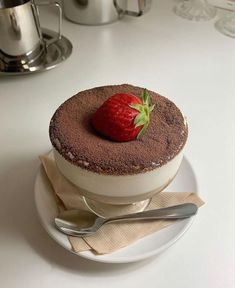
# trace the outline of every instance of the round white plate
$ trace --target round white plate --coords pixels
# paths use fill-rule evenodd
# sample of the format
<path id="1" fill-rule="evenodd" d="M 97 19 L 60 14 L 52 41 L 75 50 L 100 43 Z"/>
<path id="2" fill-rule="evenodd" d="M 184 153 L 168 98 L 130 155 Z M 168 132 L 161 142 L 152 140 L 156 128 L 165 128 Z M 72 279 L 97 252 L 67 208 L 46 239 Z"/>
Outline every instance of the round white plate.
<path id="1" fill-rule="evenodd" d="M 127 247 L 121 249 L 113 253 L 104 255 L 94 255 L 92 252 L 88 251 L 76 253 L 72 250 L 70 243 L 66 235 L 63 234 L 57 230 L 54 224 L 54 219 L 57 215 L 57 208 L 52 189 L 42 167 L 38 171 L 35 184 L 35 201 L 37 210 L 42 224 L 45 229 L 52 238 L 63 247 L 71 252 L 88 259 L 100 262 L 113 263 L 125 263 L 139 261 L 160 253 L 172 245 L 185 233 L 192 223 L 193 219 L 195 216 L 184 220 L 178 221 L 173 225 L 167 227 L 142 239 Z M 167 191 L 174 192 L 197 192 L 197 187 L 196 178 L 190 163 L 184 158 L 177 176 L 173 182 L 167 187 Z"/>

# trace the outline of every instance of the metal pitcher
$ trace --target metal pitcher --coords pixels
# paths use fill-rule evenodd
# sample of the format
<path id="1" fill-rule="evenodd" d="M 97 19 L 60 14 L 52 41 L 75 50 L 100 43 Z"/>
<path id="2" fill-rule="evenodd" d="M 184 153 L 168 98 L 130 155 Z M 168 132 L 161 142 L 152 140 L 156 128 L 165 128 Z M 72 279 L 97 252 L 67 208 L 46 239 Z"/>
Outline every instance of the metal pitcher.
<path id="1" fill-rule="evenodd" d="M 64 14 L 67 19 L 72 21 L 76 23 L 88 25 L 100 25 L 104 24 L 111 23 L 120 19 L 125 15 L 128 15 L 137 17 L 142 15 L 150 9 L 151 5 L 151 0 L 138 0 L 138 11 L 131 11 L 127 9 L 128 0 L 63 0 L 63 6 Z"/>
<path id="2" fill-rule="evenodd" d="M 34 0 L 0 0 L 0 70 L 14 69 L 15 66 L 19 67 L 20 66 L 29 64 L 37 60 L 45 54 L 46 48 L 46 42 L 44 41 L 40 25 L 38 7 L 34 2 Z M 58 3 L 43 3 L 42 5 L 54 5 L 58 8 L 59 12 L 60 25 L 59 26 L 58 38 L 62 37 L 60 32 L 62 14 L 61 9 Z"/>

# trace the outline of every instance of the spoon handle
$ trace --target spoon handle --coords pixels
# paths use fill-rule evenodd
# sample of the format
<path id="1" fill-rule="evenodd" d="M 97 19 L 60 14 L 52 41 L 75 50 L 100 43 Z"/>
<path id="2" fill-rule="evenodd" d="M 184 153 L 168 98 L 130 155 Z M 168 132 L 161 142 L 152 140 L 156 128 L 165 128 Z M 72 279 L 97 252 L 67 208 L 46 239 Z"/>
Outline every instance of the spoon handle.
<path id="1" fill-rule="evenodd" d="M 156 219 L 180 219 L 187 218 L 191 216 L 196 214 L 198 208 L 195 204 L 191 203 L 184 203 L 186 204 L 175 205 L 177 206 L 172 206 L 164 208 L 151 210 L 135 213 L 124 215 L 112 217 L 105 219 L 105 223 L 117 221 L 125 220 Z"/>

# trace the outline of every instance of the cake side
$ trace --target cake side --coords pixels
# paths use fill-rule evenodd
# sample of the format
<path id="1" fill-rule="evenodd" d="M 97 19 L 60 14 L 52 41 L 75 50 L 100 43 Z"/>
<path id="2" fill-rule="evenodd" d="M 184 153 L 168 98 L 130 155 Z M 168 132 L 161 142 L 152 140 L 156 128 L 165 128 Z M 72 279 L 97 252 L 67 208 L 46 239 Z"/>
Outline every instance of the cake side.
<path id="1" fill-rule="evenodd" d="M 172 101 L 152 91 L 149 91 L 151 103 L 156 105 L 152 113 L 149 126 L 141 139 L 122 143 L 111 141 L 97 134 L 92 127 L 90 123 L 91 116 L 102 104 L 109 97 L 117 93 L 125 93 L 132 94 L 138 97 L 142 94 L 143 88 L 126 84 L 98 87 L 80 92 L 63 103 L 56 111 L 51 120 L 49 130 L 51 143 L 54 147 L 66 160 L 75 165 L 93 172 L 111 175 L 130 175 L 152 170 L 165 164 L 176 156 L 182 149 L 186 142 L 188 134 L 188 130 L 181 112 Z"/>

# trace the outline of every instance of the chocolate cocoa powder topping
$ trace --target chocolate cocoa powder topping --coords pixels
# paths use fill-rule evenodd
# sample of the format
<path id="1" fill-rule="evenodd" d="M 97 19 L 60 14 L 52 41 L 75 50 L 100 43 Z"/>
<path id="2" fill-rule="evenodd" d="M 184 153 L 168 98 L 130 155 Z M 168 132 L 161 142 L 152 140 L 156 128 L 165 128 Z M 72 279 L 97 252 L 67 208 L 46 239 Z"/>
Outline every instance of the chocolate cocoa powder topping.
<path id="1" fill-rule="evenodd" d="M 134 174 L 148 171 L 161 166 L 166 163 L 177 155 L 183 147 L 187 139 L 188 131 L 183 117 L 179 109 L 168 99 L 154 92 L 149 91 L 151 103 L 156 105 L 150 116 L 150 123 L 145 133 L 141 139 L 127 142 L 114 142 L 100 136 L 92 127 L 90 123 L 91 116 L 103 103 L 109 97 L 117 93 L 128 93 L 140 97 L 144 88 L 141 88 L 126 84 L 122 85 L 116 85 L 99 87 L 80 92 L 63 103 L 56 111 L 51 120 L 49 131 L 52 144 L 57 151 L 67 160 L 73 164 L 94 172 L 112 175 L 117 175 Z"/>

